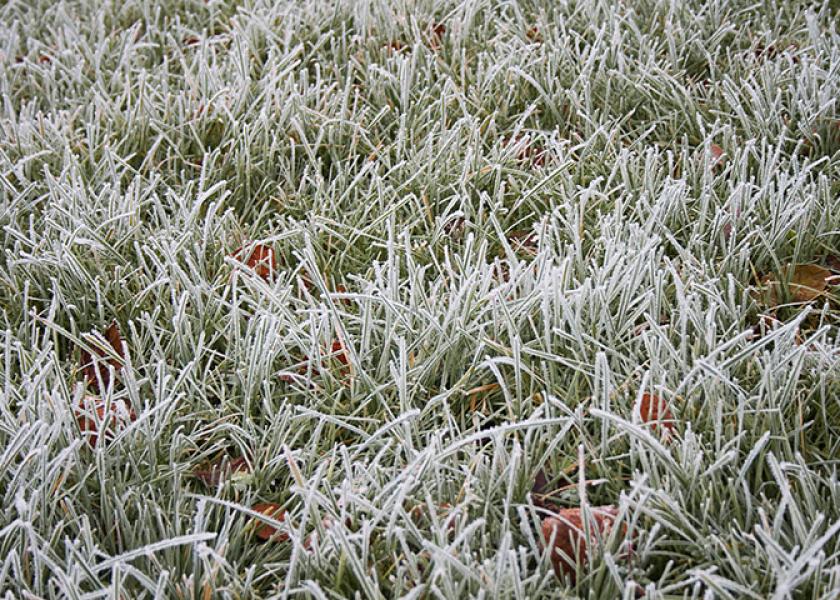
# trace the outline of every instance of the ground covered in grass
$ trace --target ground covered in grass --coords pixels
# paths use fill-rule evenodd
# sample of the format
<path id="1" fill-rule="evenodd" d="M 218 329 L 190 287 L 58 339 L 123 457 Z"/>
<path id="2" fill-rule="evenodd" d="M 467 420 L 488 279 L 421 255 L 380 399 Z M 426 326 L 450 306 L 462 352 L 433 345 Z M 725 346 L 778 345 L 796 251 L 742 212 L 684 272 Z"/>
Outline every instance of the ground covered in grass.
<path id="1" fill-rule="evenodd" d="M 840 599 L 840 21 L 832 3 L 796 1 L 436 0 L 198 1 L 9 0 L 0 6 L 0 496 L 0 586 L 8 598 L 637 598 Z"/>

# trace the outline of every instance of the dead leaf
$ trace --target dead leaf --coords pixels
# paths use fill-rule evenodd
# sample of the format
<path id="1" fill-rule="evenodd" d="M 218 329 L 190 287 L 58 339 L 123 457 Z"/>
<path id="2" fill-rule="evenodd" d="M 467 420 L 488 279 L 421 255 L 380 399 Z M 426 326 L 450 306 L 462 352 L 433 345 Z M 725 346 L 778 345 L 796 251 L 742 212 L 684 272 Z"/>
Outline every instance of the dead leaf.
<path id="1" fill-rule="evenodd" d="M 110 382 L 109 364 L 116 371 L 122 368 L 125 355 L 123 348 L 123 342 L 117 322 L 113 321 L 104 332 L 103 337 L 122 361 L 112 357 L 98 347 L 92 347 L 98 359 L 93 359 L 92 355 L 85 349 L 81 349 L 81 367 L 86 380 L 93 390 L 99 391 L 100 380 L 106 389 Z"/>
<path id="2" fill-rule="evenodd" d="M 334 293 L 339 294 L 348 294 L 347 288 L 343 285 L 337 284 L 334 289 Z M 352 305 L 352 299 L 345 297 L 343 298 L 337 299 L 344 304 L 348 306 Z"/>
<path id="3" fill-rule="evenodd" d="M 526 36 L 531 42 L 538 43 L 543 43 L 543 38 L 540 32 L 538 27 L 532 25 L 526 32 Z"/>
<path id="4" fill-rule="evenodd" d="M 205 483 L 208 487 L 216 487 L 229 476 L 239 473 L 244 474 L 251 473 L 248 464 L 244 457 L 239 457 L 226 462 L 219 461 L 203 469 L 197 469 L 193 471 L 193 475 Z"/>
<path id="5" fill-rule="evenodd" d="M 445 527 L 448 531 L 452 531 L 456 528 L 459 511 L 453 508 L 451 504 L 447 503 L 442 503 L 435 506 L 435 512 L 439 519 L 443 516 L 443 522 Z M 432 523 L 432 519 L 431 512 L 426 504 L 418 504 L 412 508 L 409 514 L 413 521 L 423 523 Z"/>
<path id="6" fill-rule="evenodd" d="M 511 138 L 503 138 L 502 141 L 505 146 L 517 148 L 516 158 L 521 162 L 529 163 L 536 167 L 541 167 L 545 165 L 547 156 L 547 152 L 543 146 L 532 141 L 529 136 L 516 135 Z"/>
<path id="7" fill-rule="evenodd" d="M 513 230 L 508 235 L 508 239 L 514 252 L 523 252 L 532 255 L 536 255 L 539 243 L 539 237 L 537 233 L 532 230 Z"/>
<path id="8" fill-rule="evenodd" d="M 277 264 L 274 249 L 267 245 L 261 244 L 257 244 L 252 247 L 249 255 L 245 256 L 246 253 L 245 246 L 239 248 L 230 255 L 241 262 L 252 269 L 257 275 L 267 281 L 270 279 L 277 270 Z"/>
<path id="9" fill-rule="evenodd" d="M 709 147 L 709 166 L 712 171 L 716 173 L 722 169 L 727 157 L 726 153 L 721 146 L 715 143 L 711 143 Z"/>
<path id="10" fill-rule="evenodd" d="M 799 48 L 798 44 L 792 43 L 782 47 L 776 45 L 772 43 L 766 46 L 761 42 L 758 42 L 753 52 L 755 57 L 759 59 L 769 59 L 771 60 L 783 53 L 789 53 L 791 57 L 792 62 L 797 63 L 799 62 L 799 58 L 794 54 Z"/>
<path id="11" fill-rule="evenodd" d="M 265 522 L 254 520 L 256 529 L 255 534 L 258 538 L 264 541 L 282 542 L 286 541 L 290 538 L 287 533 L 280 531 L 275 526 Z M 275 520 L 283 522 L 286 516 L 286 512 L 279 504 L 273 503 L 260 503 L 252 507 L 252 510 Z"/>
<path id="12" fill-rule="evenodd" d="M 573 582 L 576 574 L 576 562 L 579 561 L 581 567 L 585 567 L 591 557 L 587 546 L 582 511 L 580 507 L 560 509 L 554 516 L 546 517 L 542 522 L 542 532 L 545 543 L 552 543 L 551 552 L 551 559 L 557 577 L 562 579 L 564 575 L 568 575 Z M 614 506 L 596 506 L 589 509 L 592 519 L 590 533 L 590 540 L 597 539 L 596 530 L 601 539 L 607 538 L 614 524 L 619 510 Z"/>
<path id="13" fill-rule="evenodd" d="M 824 294 L 832 274 L 829 270 L 817 265 L 809 264 L 789 265 L 782 269 L 781 281 L 787 281 L 787 288 L 790 299 L 794 302 L 803 303 L 814 301 Z M 769 290 L 769 301 L 776 306 L 782 296 L 781 282 L 771 275 L 767 275 L 762 280 L 763 287 Z"/>
<path id="14" fill-rule="evenodd" d="M 343 345 L 340 340 L 334 340 L 331 347 L 332 357 L 343 365 L 348 366 L 350 361 L 347 351 Z"/>
<path id="15" fill-rule="evenodd" d="M 112 400 L 110 407 L 110 414 L 106 416 L 106 403 L 102 398 L 92 395 L 85 395 L 75 408 L 75 415 L 80 431 L 91 447 L 96 447 L 100 439 L 108 442 L 112 440 L 120 430 L 124 429 L 132 422 L 136 420 L 136 414 L 126 400 Z"/>
<path id="16" fill-rule="evenodd" d="M 463 239 L 466 228 L 466 220 L 462 217 L 457 217 L 446 222 L 443 226 L 443 232 L 453 240 L 458 241 Z"/>
<path id="17" fill-rule="evenodd" d="M 443 38 L 446 32 L 446 26 L 441 23 L 434 23 L 430 26 L 429 43 L 432 50 L 438 50 L 442 44 Z"/>
<path id="18" fill-rule="evenodd" d="M 405 45 L 401 40 L 396 39 L 389 42 L 384 46 L 386 50 L 391 52 L 398 53 L 407 47 Z"/>
<path id="19" fill-rule="evenodd" d="M 561 510 L 560 507 L 549 499 L 553 492 L 549 485 L 549 477 L 543 469 L 539 469 L 535 475 L 533 484 L 531 490 L 531 494 L 532 500 L 535 506 L 545 509 L 555 511 Z"/>
<path id="20" fill-rule="evenodd" d="M 321 542 L 319 532 L 316 527 L 304 540 L 303 545 L 304 550 L 310 551 Z M 324 517 L 320 523 L 325 531 L 325 533 L 336 526 L 336 521 L 329 517 Z M 345 523 L 346 527 L 350 525 L 349 517 Z"/>
<path id="21" fill-rule="evenodd" d="M 669 440 L 674 431 L 674 419 L 670 410 L 667 405 L 666 401 L 653 394 L 643 393 L 640 403 L 640 414 L 643 422 L 651 424 L 654 432 L 658 432 L 665 440 Z"/>

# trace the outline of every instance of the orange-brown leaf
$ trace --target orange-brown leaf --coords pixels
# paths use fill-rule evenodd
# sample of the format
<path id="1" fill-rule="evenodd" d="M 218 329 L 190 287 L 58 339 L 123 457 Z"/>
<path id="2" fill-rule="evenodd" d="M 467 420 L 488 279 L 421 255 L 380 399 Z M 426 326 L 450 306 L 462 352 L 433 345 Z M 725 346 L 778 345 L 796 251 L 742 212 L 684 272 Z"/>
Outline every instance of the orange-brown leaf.
<path id="1" fill-rule="evenodd" d="M 537 26 L 531 26 L 526 32 L 526 36 L 531 42 L 538 43 L 543 43 L 543 38 L 541 32 Z"/>
<path id="2" fill-rule="evenodd" d="M 274 526 L 263 521 L 259 521 L 255 520 L 256 526 L 255 534 L 260 540 L 279 542 L 287 541 L 289 537 L 287 533 L 280 531 Z M 286 512 L 279 504 L 273 503 L 259 503 L 252 507 L 253 510 L 277 521 L 285 521 Z"/>
<path id="3" fill-rule="evenodd" d="M 458 510 L 454 509 L 450 503 L 442 503 L 435 506 L 435 512 L 438 517 L 443 517 L 443 523 L 448 531 L 453 531 L 457 524 Z M 421 523 L 425 522 L 430 523 L 432 522 L 431 512 L 426 504 L 418 504 L 412 508 L 409 514 L 413 521 Z"/>
<path id="4" fill-rule="evenodd" d="M 787 287 L 792 302 L 804 303 L 814 301 L 824 294 L 832 274 L 829 270 L 818 265 L 808 264 L 789 264 L 782 271 L 782 279 L 788 282 Z M 774 304 L 778 303 L 780 295 L 780 282 L 775 278 L 768 275 L 763 280 L 764 285 L 769 288 L 770 301 Z"/>
<path id="5" fill-rule="evenodd" d="M 560 578 L 567 574 L 574 581 L 576 570 L 576 561 L 583 567 L 589 562 L 590 554 L 586 541 L 585 530 L 583 523 L 583 514 L 580 507 L 560 509 L 556 515 L 544 518 L 542 522 L 542 532 L 545 543 L 552 543 L 550 556 L 556 575 Z M 614 524 L 618 511 L 615 506 L 597 506 L 590 509 L 592 519 L 590 533 L 590 540 L 597 539 L 595 528 L 602 539 L 609 534 Z"/>
<path id="6" fill-rule="evenodd" d="M 793 270 L 789 287 L 796 301 L 803 302 L 814 300 L 825 292 L 828 280 L 833 275 L 829 270 L 817 265 L 797 265 Z"/>
<path id="7" fill-rule="evenodd" d="M 251 269 L 260 277 L 268 281 L 277 270 L 277 264 L 274 249 L 267 245 L 261 244 L 257 244 L 251 247 L 250 253 L 246 253 L 246 247 L 239 247 L 232 255 L 234 258 L 244 263 L 247 267 Z"/>
<path id="8" fill-rule="evenodd" d="M 674 430 L 674 419 L 666 401 L 655 395 L 647 393 L 644 393 L 641 399 L 640 406 L 640 414 L 643 422 L 651 424 L 654 431 L 658 431 L 664 438 L 669 438 Z"/>
<path id="9" fill-rule="evenodd" d="M 230 475 L 238 473 L 249 473 L 250 471 L 246 459 L 242 457 L 238 457 L 225 463 L 221 461 L 214 463 L 203 469 L 197 469 L 193 471 L 193 475 L 211 487 L 216 487 L 225 479 Z"/>
<path id="10" fill-rule="evenodd" d="M 128 403 L 124 400 L 112 400 L 110 408 L 110 418 L 106 419 L 106 405 L 104 400 L 97 396 L 85 395 L 76 406 L 74 411 L 79 429 L 91 447 L 96 447 L 100 440 L 107 442 L 113 440 L 117 432 L 136 420 L 136 414 Z"/>
<path id="11" fill-rule="evenodd" d="M 343 345 L 340 340 L 334 340 L 331 347 L 331 351 L 333 356 L 337 361 L 344 365 L 349 365 L 349 357 L 347 351 Z"/>
<path id="12" fill-rule="evenodd" d="M 432 23 L 429 29 L 429 45 L 432 50 L 438 50 L 441 45 L 444 36 L 446 32 L 446 26 L 441 23 Z"/>
<path id="13" fill-rule="evenodd" d="M 103 350 L 94 346 L 93 350 L 97 356 L 96 361 L 86 349 L 81 349 L 81 368 L 88 383 L 92 389 L 99 391 L 99 381 L 105 387 L 109 386 L 110 380 L 109 364 L 117 371 L 123 366 L 122 361 L 110 356 Z M 104 332 L 103 337 L 121 359 L 125 359 L 125 354 L 123 348 L 123 342 L 117 322 L 113 321 Z"/>
<path id="14" fill-rule="evenodd" d="M 530 162 L 533 166 L 540 167 L 544 166 L 547 158 L 547 152 L 543 146 L 530 140 L 528 136 L 517 135 L 510 138 L 503 139 L 503 145 L 510 147 L 514 147 L 518 149 L 516 156 L 517 160 L 525 163 Z"/>

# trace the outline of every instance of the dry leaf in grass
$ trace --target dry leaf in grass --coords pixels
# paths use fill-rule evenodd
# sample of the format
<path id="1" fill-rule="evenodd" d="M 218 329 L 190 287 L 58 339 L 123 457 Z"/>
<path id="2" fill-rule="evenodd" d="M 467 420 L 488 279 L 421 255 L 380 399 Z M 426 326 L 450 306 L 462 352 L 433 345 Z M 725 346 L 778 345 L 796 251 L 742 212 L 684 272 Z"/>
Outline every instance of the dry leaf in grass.
<path id="1" fill-rule="evenodd" d="M 537 26 L 531 26 L 526 32 L 526 38 L 530 41 L 534 43 L 543 43 L 543 38 L 541 32 Z"/>
<path id="2" fill-rule="evenodd" d="M 262 244 L 257 244 L 252 246 L 243 246 L 234 251 L 231 255 L 251 269 L 260 277 L 268 281 L 277 270 L 277 265 L 275 253 L 272 247 Z"/>
<path id="3" fill-rule="evenodd" d="M 541 167 L 545 165 L 547 157 L 547 152 L 543 146 L 531 141 L 528 136 L 515 135 L 511 138 L 503 138 L 503 145 L 517 148 L 516 159 L 522 162 L 530 163 L 536 167 Z"/>
<path id="4" fill-rule="evenodd" d="M 783 269 L 780 279 L 768 274 L 762 280 L 763 287 L 768 291 L 768 298 L 772 305 L 777 305 L 783 297 L 781 280 L 787 282 L 788 296 L 792 302 L 805 303 L 813 301 L 824 295 L 832 275 L 831 271 L 818 265 L 808 264 L 799 264 L 795 265 L 788 265 Z"/>
<path id="5" fill-rule="evenodd" d="M 464 236 L 466 229 L 466 220 L 462 217 L 457 217 L 446 222 L 443 226 L 443 233 L 451 239 L 455 241 L 460 241 Z"/>
<path id="6" fill-rule="evenodd" d="M 711 143 L 709 147 L 709 165 L 712 171 L 716 173 L 720 171 L 726 161 L 726 154 L 722 147 L 715 143 Z"/>
<path id="7" fill-rule="evenodd" d="M 446 32 L 446 26 L 441 23 L 433 23 L 430 27 L 429 40 L 429 44 L 432 50 L 438 50 L 442 44 L 443 38 Z"/>
<path id="8" fill-rule="evenodd" d="M 303 548 L 308 551 L 314 550 L 312 549 L 321 543 L 320 534 L 317 528 L 316 528 L 304 539 Z M 321 521 L 321 526 L 326 532 L 336 527 L 337 522 L 330 517 L 324 517 Z M 348 517 L 345 523 L 346 526 L 350 527 L 350 521 Z"/>
<path id="9" fill-rule="evenodd" d="M 643 393 L 640 403 L 640 415 L 643 422 L 651 424 L 653 431 L 659 433 L 664 439 L 669 440 L 674 431 L 674 419 L 666 401 L 658 396 L 647 393 Z"/>
<path id="10" fill-rule="evenodd" d="M 769 59 L 771 60 L 783 53 L 788 53 L 791 57 L 792 62 L 797 63 L 799 62 L 799 58 L 794 53 L 799 49 L 799 45 L 795 43 L 791 43 L 783 46 L 774 44 L 765 45 L 759 40 L 753 52 L 754 56 L 758 59 Z"/>
<path id="11" fill-rule="evenodd" d="M 123 365 L 122 361 L 108 355 L 105 350 L 94 347 L 94 351 L 97 356 L 96 361 L 86 349 L 81 349 L 81 367 L 87 382 L 92 389 L 99 391 L 100 380 L 105 389 L 110 384 L 110 375 L 108 364 L 118 371 Z M 117 322 L 113 321 L 102 335 L 120 359 L 125 359 L 121 334 Z"/>
<path id="12" fill-rule="evenodd" d="M 334 289 L 334 293 L 343 295 L 349 293 L 347 289 L 344 285 L 337 284 Z M 351 299 L 346 297 L 341 298 L 335 298 L 339 301 L 344 305 L 349 306 L 353 303 Z"/>
<path id="13" fill-rule="evenodd" d="M 539 469 L 535 475 L 533 484 L 531 490 L 531 498 L 535 506 L 556 512 L 562 509 L 552 500 L 553 494 L 557 491 L 549 484 L 553 478 L 546 473 L 543 469 Z"/>
<path id="14" fill-rule="evenodd" d="M 114 439 L 117 433 L 125 428 L 132 422 L 136 420 L 136 414 L 128 403 L 124 400 L 112 400 L 106 415 L 106 403 L 102 398 L 92 395 L 84 395 L 75 408 L 75 414 L 78 426 L 83 436 L 91 447 L 96 447 L 101 440 L 108 442 Z"/>
<path id="15" fill-rule="evenodd" d="M 349 366 L 350 360 L 347 351 L 341 342 L 342 341 L 335 339 L 332 344 L 331 350 L 332 357 L 340 363 L 345 366 Z"/>
<path id="16" fill-rule="evenodd" d="M 587 545 L 582 508 L 576 507 L 559 510 L 554 516 L 544 518 L 542 522 L 542 533 L 546 544 L 551 543 L 551 560 L 557 577 L 562 579 L 565 574 L 574 580 L 576 572 L 576 560 L 584 568 L 593 555 Z M 590 523 L 590 541 L 595 541 L 599 535 L 602 540 L 608 536 L 615 522 L 618 512 L 616 506 L 597 506 L 589 508 L 592 519 Z"/>
<path id="17" fill-rule="evenodd" d="M 513 230 L 508 235 L 508 239 L 512 249 L 516 252 L 522 252 L 531 255 L 536 255 L 539 244 L 539 237 L 537 233 L 532 230 Z"/>
<path id="18" fill-rule="evenodd" d="M 250 470 L 246 459 L 242 457 L 238 457 L 227 462 L 219 461 L 202 469 L 197 469 L 193 471 L 193 475 L 211 487 L 216 487 L 229 476 L 237 474 L 249 474 Z"/>
<path id="19" fill-rule="evenodd" d="M 273 525 L 266 522 L 254 519 L 255 535 L 260 539 L 264 541 L 283 542 L 289 539 L 288 534 L 280 530 Z M 253 506 L 252 510 L 262 514 L 276 521 L 285 521 L 286 512 L 279 504 L 273 503 L 260 503 Z"/>
<path id="20" fill-rule="evenodd" d="M 456 528 L 459 511 L 453 507 L 448 503 L 442 503 L 435 506 L 435 512 L 439 520 L 443 521 L 444 525 L 448 531 L 452 531 Z M 431 523 L 432 519 L 431 512 L 426 504 L 418 504 L 412 508 L 409 514 L 412 520 L 419 523 Z"/>
<path id="21" fill-rule="evenodd" d="M 558 478 L 542 469 L 541 467 L 534 476 L 534 481 L 532 485 L 531 492 L 532 500 L 535 506 L 556 512 L 562 509 L 553 501 L 559 493 L 570 487 L 569 485 L 557 487 L 551 483 L 556 482 Z M 562 473 L 567 481 L 573 474 L 579 470 L 579 460 L 571 460 L 557 472 Z M 598 481 L 585 481 L 586 486 Z"/>
<path id="22" fill-rule="evenodd" d="M 407 46 L 400 40 L 396 39 L 387 43 L 384 47 L 387 51 L 397 53 L 401 52 Z"/>

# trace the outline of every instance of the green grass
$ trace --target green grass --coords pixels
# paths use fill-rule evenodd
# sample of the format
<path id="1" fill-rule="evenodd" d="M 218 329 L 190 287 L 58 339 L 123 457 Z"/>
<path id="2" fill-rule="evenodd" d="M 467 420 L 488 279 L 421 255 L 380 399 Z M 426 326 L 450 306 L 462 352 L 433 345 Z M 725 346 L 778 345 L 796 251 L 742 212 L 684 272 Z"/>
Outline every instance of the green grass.
<path id="1" fill-rule="evenodd" d="M 831 284 L 813 301 L 796 303 L 783 288 L 774 307 L 759 287 L 764 276 L 782 278 L 792 263 L 831 266 L 840 253 L 840 21 L 833 3 L 791 1 L 441 0 L 198 1 L 9 0 L 0 5 L 0 490 L 0 587 L 7 598 L 637 598 L 839 599 L 840 591 L 840 287 Z M 529 492 L 542 469 L 561 507 L 616 505 L 623 526 L 599 541 L 573 580 L 555 577 L 539 524 L 550 513 Z M 130 406 L 137 418 L 91 448 L 75 409 L 85 394 L 97 394 L 111 407 Z M 100 335 L 114 319 L 122 332 L 126 360 L 108 385 L 85 381 L 80 354 L 103 346 Z M 645 392 L 665 399 L 676 421 L 674 439 L 666 444 L 633 408 Z M 253 506 L 268 501 L 285 507 L 287 542 L 262 542 L 254 536 Z M 278 268 L 265 280 L 232 255 L 252 242 L 272 247 Z M 241 456 L 249 470 L 207 484 L 194 471 Z M 349 365 L 332 349 L 342 339 Z M 713 144 L 726 153 L 716 165 Z"/>

